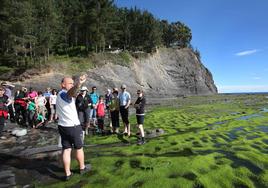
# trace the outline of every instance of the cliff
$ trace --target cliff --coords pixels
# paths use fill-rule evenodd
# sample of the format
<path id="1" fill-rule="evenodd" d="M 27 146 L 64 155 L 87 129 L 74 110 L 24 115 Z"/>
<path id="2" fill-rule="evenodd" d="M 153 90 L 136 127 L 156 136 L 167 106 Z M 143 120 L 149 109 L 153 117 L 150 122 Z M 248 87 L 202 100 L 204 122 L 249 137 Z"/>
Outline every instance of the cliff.
<path id="1" fill-rule="evenodd" d="M 85 85 L 89 88 L 96 84 L 100 93 L 104 93 L 107 88 L 119 87 L 124 82 L 127 86 L 129 91 L 134 94 L 137 89 L 143 89 L 146 93 L 148 95 L 156 97 L 167 97 L 187 95 L 200 95 L 213 94 L 217 93 L 217 89 L 214 83 L 212 75 L 208 69 L 204 67 L 195 55 L 190 49 L 160 49 L 154 54 L 138 58 L 131 58 L 129 66 L 124 66 L 112 63 L 107 58 L 102 64 L 102 65 L 92 69 L 82 70 L 88 74 L 88 79 Z M 43 89 L 48 86 L 54 88 L 58 88 L 62 77 L 64 75 L 61 70 L 57 71 L 54 70 L 44 74 L 36 75 L 22 82 L 16 82 L 15 84 L 20 85 L 31 86 L 37 89 Z"/>

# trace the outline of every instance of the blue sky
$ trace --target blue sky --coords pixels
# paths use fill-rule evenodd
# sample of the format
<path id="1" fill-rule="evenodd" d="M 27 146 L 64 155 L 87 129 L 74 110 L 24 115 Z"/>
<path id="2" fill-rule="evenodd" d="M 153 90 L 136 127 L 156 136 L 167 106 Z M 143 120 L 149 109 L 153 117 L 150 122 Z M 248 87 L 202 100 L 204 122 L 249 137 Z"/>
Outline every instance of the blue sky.
<path id="1" fill-rule="evenodd" d="M 191 44 L 201 52 L 202 63 L 212 72 L 215 83 L 218 88 L 219 92 L 268 92 L 268 0 L 114 0 L 115 4 L 119 7 L 136 7 L 142 10 L 147 10 L 153 14 L 157 19 L 165 19 L 170 22 L 181 21 L 191 28 L 193 38 Z"/>

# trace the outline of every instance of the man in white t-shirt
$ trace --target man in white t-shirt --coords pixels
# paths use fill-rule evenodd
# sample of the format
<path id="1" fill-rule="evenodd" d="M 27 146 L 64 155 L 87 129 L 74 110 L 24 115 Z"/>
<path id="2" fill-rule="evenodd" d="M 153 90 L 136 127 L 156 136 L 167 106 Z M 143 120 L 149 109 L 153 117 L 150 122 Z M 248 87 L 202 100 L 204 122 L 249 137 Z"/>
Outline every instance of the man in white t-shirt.
<path id="1" fill-rule="evenodd" d="M 58 123 L 58 127 L 61 138 L 62 150 L 62 155 L 65 172 L 65 181 L 69 180 L 72 175 L 73 175 L 70 169 L 71 161 L 71 151 L 73 147 L 76 151 L 76 158 L 78 162 L 80 169 L 80 174 L 84 174 L 90 170 L 90 165 L 85 165 L 84 161 L 83 140 L 83 133 L 78 116 L 75 104 L 75 98 L 76 94 L 80 87 L 86 80 L 86 76 L 84 75 L 79 77 L 79 79 L 76 85 L 71 77 L 67 77 L 63 78 L 61 84 L 62 90 L 58 94 L 56 102 L 56 106 L 58 118 L 59 118 Z"/>

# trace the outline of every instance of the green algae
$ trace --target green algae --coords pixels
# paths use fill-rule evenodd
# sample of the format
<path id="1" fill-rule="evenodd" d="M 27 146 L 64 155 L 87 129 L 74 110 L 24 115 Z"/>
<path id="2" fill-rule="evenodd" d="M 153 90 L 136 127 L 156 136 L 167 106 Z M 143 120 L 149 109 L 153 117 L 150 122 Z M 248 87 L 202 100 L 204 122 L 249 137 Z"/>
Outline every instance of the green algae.
<path id="1" fill-rule="evenodd" d="M 103 136 L 92 136 L 86 138 L 86 144 L 101 144 L 101 147 L 85 147 L 86 162 L 91 163 L 94 170 L 87 175 L 82 176 L 76 175 L 67 183 L 62 182 L 50 184 L 37 185 L 43 187 L 64 187 L 67 185 L 71 187 L 144 187 L 148 188 L 165 187 L 187 187 L 191 188 L 196 187 L 247 187 L 251 188 L 256 187 L 268 187 L 268 122 L 267 101 L 264 95 L 217 95 L 215 96 L 208 96 L 189 97 L 177 99 L 150 110 L 146 117 L 144 126 L 146 131 L 160 128 L 164 130 L 164 134 L 154 138 L 149 139 L 145 145 L 140 146 L 136 145 L 137 136 L 128 137 L 115 135 Z M 131 117 L 131 125 L 135 125 L 135 116 Z M 137 128 L 133 126 L 132 131 L 136 132 Z M 77 168 L 77 164 L 73 163 L 73 168 Z"/>

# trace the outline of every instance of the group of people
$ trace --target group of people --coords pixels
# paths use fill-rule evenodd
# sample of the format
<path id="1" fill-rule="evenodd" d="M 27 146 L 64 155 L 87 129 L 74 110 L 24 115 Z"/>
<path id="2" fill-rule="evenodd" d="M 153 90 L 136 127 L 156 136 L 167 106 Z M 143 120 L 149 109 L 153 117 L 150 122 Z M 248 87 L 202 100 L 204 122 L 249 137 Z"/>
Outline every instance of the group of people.
<path id="1" fill-rule="evenodd" d="M 123 134 L 130 136 L 131 132 L 130 130 L 129 115 L 129 108 L 131 104 L 131 97 L 130 93 L 126 89 L 126 85 L 124 84 L 120 87 L 121 91 L 118 90 L 118 88 L 108 89 L 105 95 L 100 95 L 98 94 L 96 86 L 92 87 L 91 93 L 86 86 L 81 87 L 78 94 L 75 99 L 75 104 L 77 111 L 78 117 L 80 124 L 84 129 L 86 136 L 90 128 L 95 129 L 97 133 L 104 133 L 104 121 L 105 117 L 108 117 L 110 130 L 113 133 L 119 133 L 120 121 L 120 113 L 124 125 L 124 129 Z M 144 120 L 144 116 L 145 98 L 142 90 L 138 90 L 137 93 L 138 96 L 134 106 L 136 109 L 137 122 L 142 136 L 138 144 L 145 144 L 144 135 L 143 124 Z"/>
<path id="2" fill-rule="evenodd" d="M 96 87 L 92 87 L 91 95 L 86 94 L 88 91 L 86 87 L 81 87 L 86 80 L 86 76 L 83 74 L 75 84 L 74 81 L 71 77 L 66 77 L 62 79 L 61 84 L 62 90 L 59 92 L 56 103 L 56 107 L 58 118 L 58 127 L 61 139 L 62 149 L 62 156 L 65 173 L 65 180 L 69 180 L 73 174 L 70 168 L 71 160 L 71 152 L 74 147 L 75 150 L 76 158 L 78 162 L 80 170 L 80 174 L 90 171 L 91 165 L 86 165 L 84 160 L 83 141 L 83 130 L 81 125 L 90 126 L 89 121 L 93 119 L 96 113 L 98 120 L 98 127 L 102 130 L 105 105 L 111 116 L 112 129 L 114 132 L 118 132 L 119 124 L 119 114 L 120 112 L 124 126 L 124 134 L 130 136 L 130 125 L 128 117 L 129 113 L 129 109 L 131 102 L 131 96 L 126 90 L 126 85 L 121 85 L 121 93 L 115 87 L 112 92 L 108 90 L 105 96 L 105 101 L 103 96 L 98 96 L 96 92 Z M 138 97 L 134 105 L 136 111 L 137 123 L 140 129 L 141 137 L 139 144 L 145 144 L 143 127 L 144 115 L 145 98 L 142 91 L 138 89 L 137 93 Z M 78 90 L 81 92 L 77 95 Z M 95 97 L 91 97 L 92 94 Z"/>
<path id="3" fill-rule="evenodd" d="M 15 92 L 13 97 L 12 92 L 15 86 L 14 86 L 5 82 L 1 82 L 1 88 L 4 92 L 3 96 L 7 97 L 8 101 L 3 101 L 0 105 L 2 105 L 1 110 L 6 112 L 9 116 L 11 122 L 15 122 L 24 127 L 28 127 L 36 128 L 42 125 L 46 122 L 49 123 L 53 121 L 57 120 L 56 110 L 56 106 L 57 90 L 55 89 L 52 90 L 48 87 L 45 92 L 39 91 L 38 92 L 34 90 L 30 86 L 29 91 L 26 87 L 22 87 Z M 2 117 L 3 112 L 0 116 Z"/>
<path id="4" fill-rule="evenodd" d="M 79 164 L 81 174 L 90 170 L 90 165 L 84 164 L 83 139 L 84 135 L 83 130 L 86 134 L 91 127 L 101 134 L 104 130 L 104 118 L 108 117 L 112 133 L 121 134 L 127 136 L 131 136 L 129 117 L 129 109 L 131 104 L 131 96 L 125 84 L 121 85 L 120 91 L 116 88 L 108 89 L 104 96 L 98 94 L 96 86 L 93 86 L 90 93 L 86 86 L 82 86 L 86 80 L 86 76 L 83 74 L 75 84 L 71 77 L 62 78 L 61 87 L 62 88 L 59 92 L 55 89 L 46 88 L 46 92 L 36 91 L 31 88 L 22 87 L 14 93 L 14 98 L 12 95 L 13 85 L 2 82 L 0 86 L 0 139 L 6 139 L 2 134 L 6 120 L 9 116 L 10 122 L 16 122 L 21 125 L 36 128 L 47 123 L 54 121 L 58 122 L 58 128 L 61 139 L 62 151 L 62 156 L 65 172 L 65 180 L 69 180 L 73 174 L 70 169 L 71 157 L 71 151 L 73 147 L 76 151 L 76 158 Z M 137 90 L 137 99 L 135 103 L 137 124 L 140 132 L 140 138 L 137 143 L 140 145 L 145 144 L 143 124 L 144 122 L 144 109 L 146 101 L 142 90 Z M 124 127 L 123 132 L 119 133 L 120 121 L 120 114 Z"/>
<path id="5" fill-rule="evenodd" d="M 37 92 L 31 88 L 27 92 L 27 88 L 23 87 L 15 92 L 13 97 L 12 92 L 15 86 L 11 84 L 7 84 L 6 82 L 2 82 L 0 86 L 0 139 L 6 139 L 6 137 L 2 135 L 2 133 L 5 124 L 5 120 L 9 118 L 11 122 L 16 122 L 23 126 L 30 126 L 34 128 L 43 125 L 46 119 L 46 115 L 48 115 L 48 121 L 52 121 L 52 119 L 57 119 L 55 108 L 56 102 L 56 97 L 57 95 L 56 90 L 52 90 L 52 94 L 49 90 L 43 94 L 41 91 Z"/>

